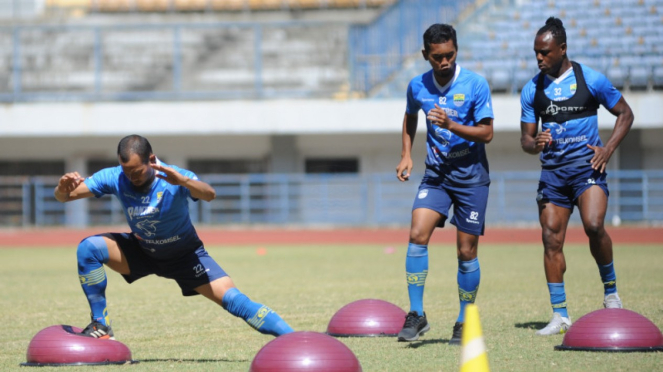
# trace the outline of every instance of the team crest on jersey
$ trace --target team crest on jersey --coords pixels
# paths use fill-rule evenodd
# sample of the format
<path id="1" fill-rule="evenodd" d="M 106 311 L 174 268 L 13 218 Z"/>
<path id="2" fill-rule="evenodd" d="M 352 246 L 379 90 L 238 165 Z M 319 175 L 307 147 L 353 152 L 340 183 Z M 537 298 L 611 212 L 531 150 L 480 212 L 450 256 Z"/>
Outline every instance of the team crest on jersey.
<path id="1" fill-rule="evenodd" d="M 465 95 L 463 94 L 454 94 L 453 99 L 454 105 L 457 107 L 459 107 L 463 105 L 465 101 Z"/>
<path id="2" fill-rule="evenodd" d="M 162 193 L 161 191 L 157 193 L 157 202 L 161 200 L 163 195 L 163 191 Z"/>
<path id="3" fill-rule="evenodd" d="M 571 93 L 575 93 L 575 92 L 577 88 L 577 84 L 572 84 L 571 83 L 570 88 Z"/>

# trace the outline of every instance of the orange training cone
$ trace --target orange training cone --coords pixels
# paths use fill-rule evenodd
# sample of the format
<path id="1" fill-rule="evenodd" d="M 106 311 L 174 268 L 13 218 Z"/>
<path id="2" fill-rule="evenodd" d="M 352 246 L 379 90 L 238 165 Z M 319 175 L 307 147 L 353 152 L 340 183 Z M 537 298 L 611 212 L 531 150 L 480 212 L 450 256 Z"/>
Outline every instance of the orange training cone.
<path id="1" fill-rule="evenodd" d="M 468 304 L 465 308 L 465 320 L 463 326 L 461 342 L 461 349 L 460 372 L 489 372 L 489 368 L 487 355 L 479 317 L 478 308 L 473 304 Z"/>

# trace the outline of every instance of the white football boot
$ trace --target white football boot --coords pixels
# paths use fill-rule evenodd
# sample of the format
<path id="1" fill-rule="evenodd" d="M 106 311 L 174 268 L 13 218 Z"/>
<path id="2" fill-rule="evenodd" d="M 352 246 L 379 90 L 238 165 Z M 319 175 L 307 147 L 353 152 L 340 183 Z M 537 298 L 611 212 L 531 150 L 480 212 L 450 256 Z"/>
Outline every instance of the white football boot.
<path id="1" fill-rule="evenodd" d="M 623 308 L 622 302 L 618 294 L 616 293 L 612 293 L 614 294 L 609 294 L 604 297 L 604 303 L 603 301 L 604 308 L 611 309 L 619 309 Z"/>
<path id="2" fill-rule="evenodd" d="M 571 318 L 563 317 L 558 313 L 553 313 L 553 317 L 547 326 L 537 331 L 536 335 L 544 336 L 553 335 L 564 334 L 568 330 L 572 323 L 570 319 Z"/>

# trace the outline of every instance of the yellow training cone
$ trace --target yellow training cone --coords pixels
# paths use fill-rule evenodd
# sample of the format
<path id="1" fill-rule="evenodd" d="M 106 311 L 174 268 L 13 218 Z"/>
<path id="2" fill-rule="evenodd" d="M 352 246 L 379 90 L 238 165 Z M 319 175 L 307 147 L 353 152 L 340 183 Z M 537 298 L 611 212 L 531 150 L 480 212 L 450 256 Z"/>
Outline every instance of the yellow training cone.
<path id="1" fill-rule="evenodd" d="M 468 304 L 465 308 L 465 316 L 462 333 L 461 344 L 461 348 L 460 372 L 489 372 L 489 368 L 486 350 L 480 322 L 479 317 L 478 308 L 473 304 Z"/>

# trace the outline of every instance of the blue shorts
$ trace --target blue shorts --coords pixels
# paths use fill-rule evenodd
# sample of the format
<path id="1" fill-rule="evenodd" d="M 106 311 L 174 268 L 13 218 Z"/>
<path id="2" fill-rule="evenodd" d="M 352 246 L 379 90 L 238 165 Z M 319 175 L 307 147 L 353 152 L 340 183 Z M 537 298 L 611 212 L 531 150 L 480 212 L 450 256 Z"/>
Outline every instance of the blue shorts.
<path id="1" fill-rule="evenodd" d="M 116 241 L 127 260 L 130 271 L 130 275 L 122 275 L 129 284 L 143 277 L 153 274 L 175 280 L 180 287 L 184 296 L 190 296 L 199 294 L 193 289 L 228 275 L 208 254 L 203 246 L 191 251 L 176 259 L 162 261 L 153 259 L 145 254 L 139 245 L 139 241 L 132 234 L 124 233 L 109 233 L 110 238 Z"/>
<path id="2" fill-rule="evenodd" d="M 450 223 L 456 226 L 458 230 L 470 234 L 479 236 L 484 234 L 485 224 L 485 213 L 487 205 L 489 185 L 462 187 L 452 186 L 442 183 L 444 176 L 440 176 L 431 170 L 427 170 L 423 178 L 413 205 L 413 210 L 420 208 L 430 209 L 440 213 L 443 217 L 437 227 L 444 227 L 445 221 L 448 217 L 451 206 L 453 203 L 453 216 Z"/>
<path id="3" fill-rule="evenodd" d="M 551 203 L 555 205 L 573 210 L 573 206 L 577 204 L 577 200 L 582 193 L 592 186 L 596 185 L 602 188 L 606 195 L 609 195 L 608 187 L 606 179 L 607 173 L 602 173 L 597 170 L 592 169 L 591 166 L 581 167 L 566 167 L 554 170 L 542 170 L 538 187 L 536 201 L 542 203 Z"/>

